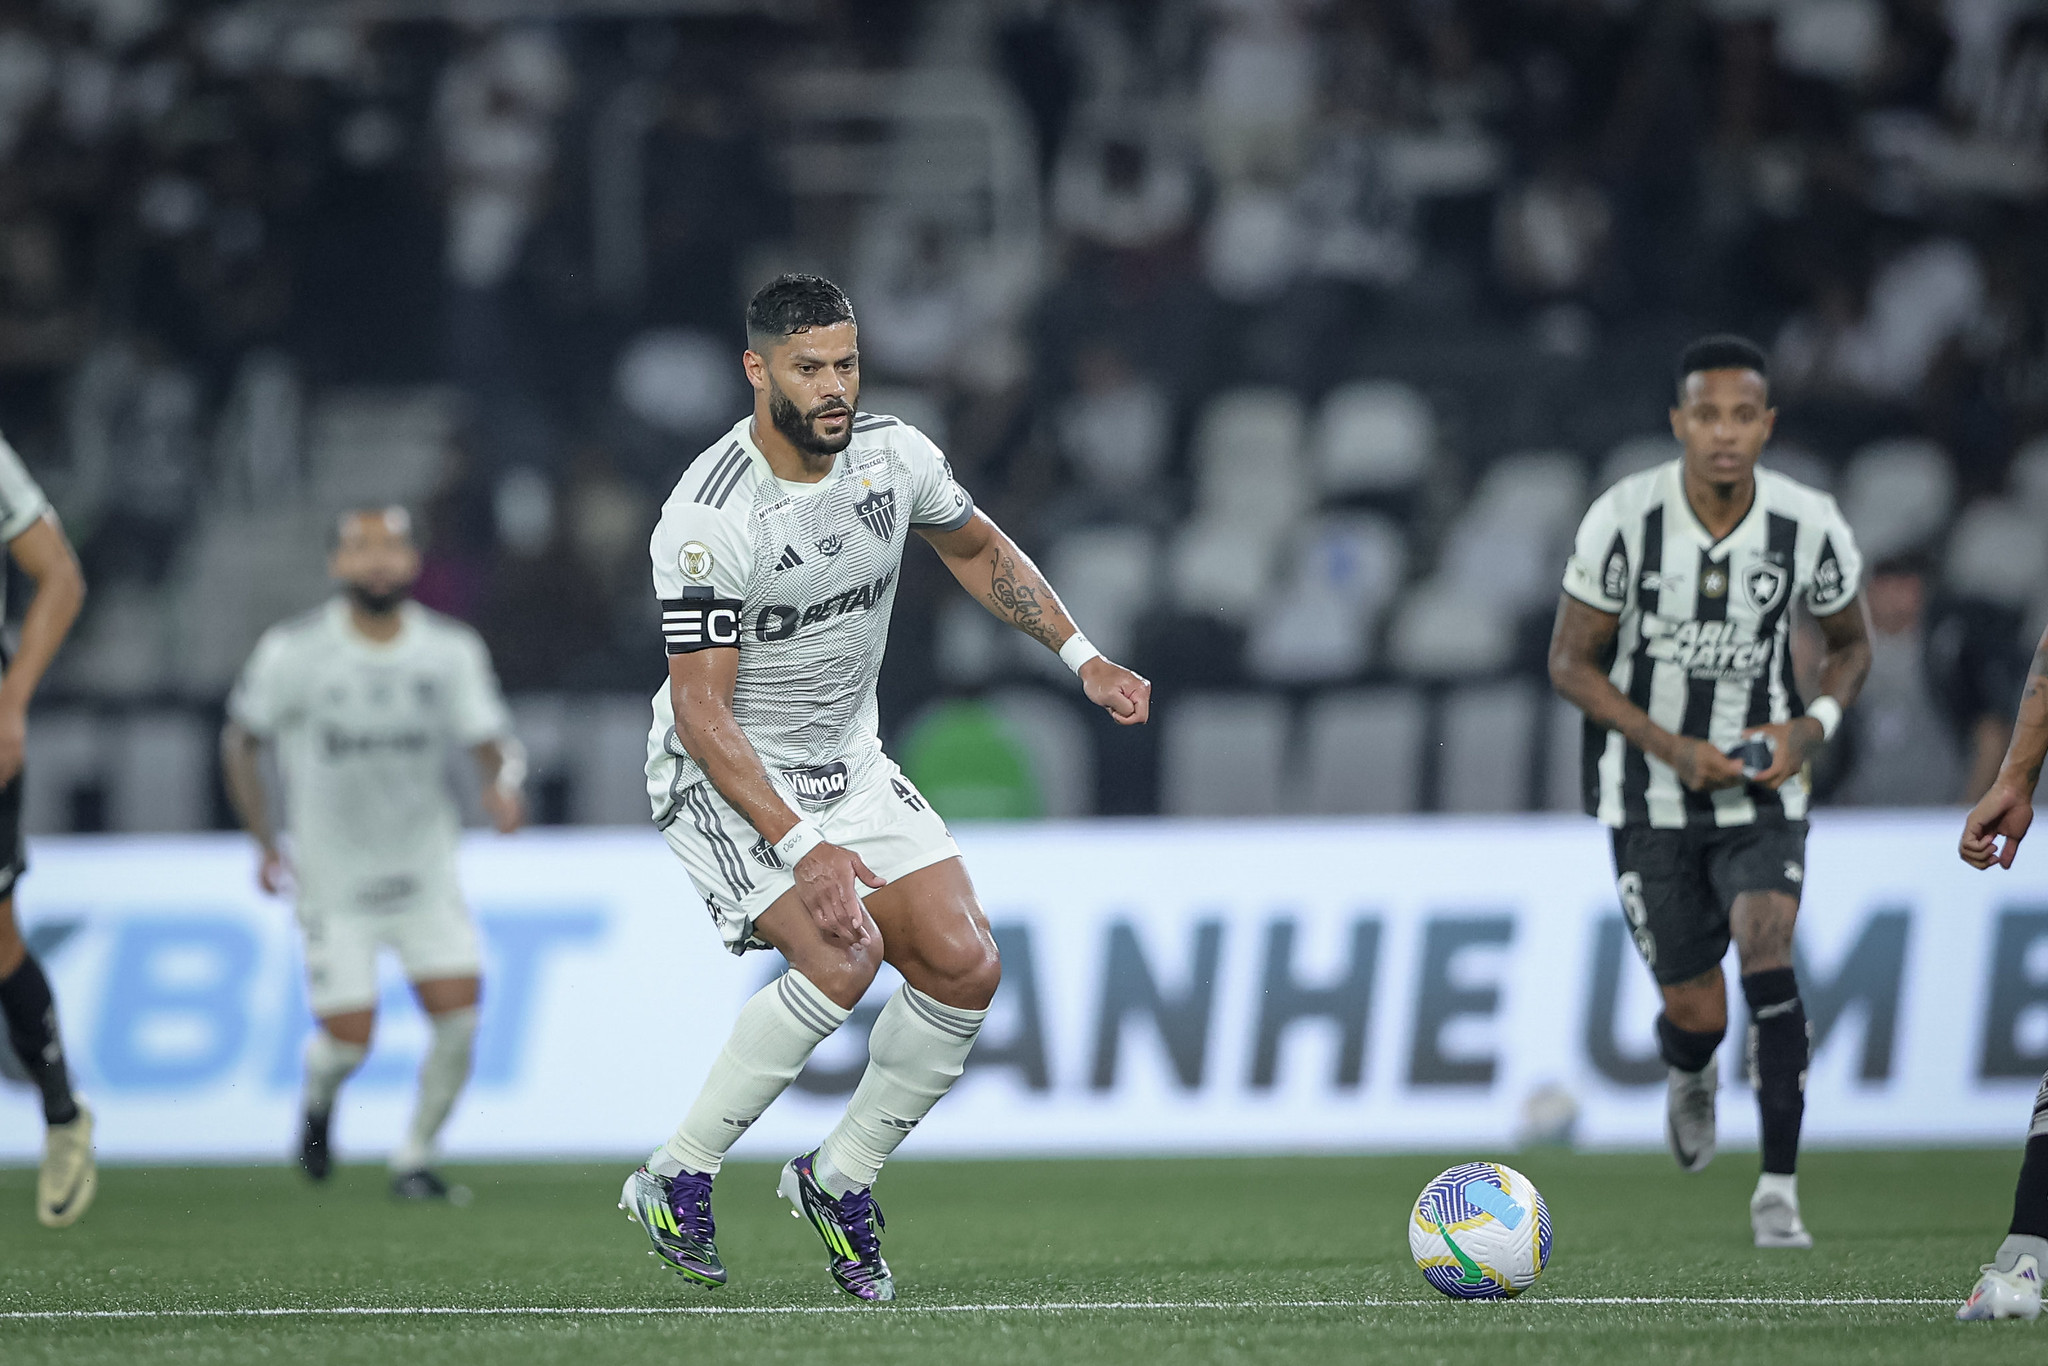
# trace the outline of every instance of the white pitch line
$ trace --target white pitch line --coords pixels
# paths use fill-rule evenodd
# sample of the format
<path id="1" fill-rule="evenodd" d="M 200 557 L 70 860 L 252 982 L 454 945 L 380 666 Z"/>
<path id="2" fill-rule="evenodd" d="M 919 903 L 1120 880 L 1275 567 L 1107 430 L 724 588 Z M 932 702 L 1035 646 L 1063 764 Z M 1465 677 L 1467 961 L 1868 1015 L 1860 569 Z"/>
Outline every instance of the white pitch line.
<path id="1" fill-rule="evenodd" d="M 472 1307 L 460 1306 L 376 1306 L 10 1311 L 0 1311 L 0 1321 L 146 1320 L 176 1318 L 462 1317 L 805 1316 L 876 1313 L 977 1314 L 1418 1308 L 1450 1303 L 1444 1299 L 1269 1301 L 1238 1300 L 1029 1302 L 934 1305 L 896 1305 L 884 1311 L 872 1306 L 653 1306 L 649 1307 L 551 1306 Z M 1951 1298 L 1913 1297 L 1691 1297 L 1687 1296 L 1603 1297 L 1538 1296 L 1519 1302 L 1533 1306 L 1752 1307 L 1922 1307 L 1955 1303 Z"/>

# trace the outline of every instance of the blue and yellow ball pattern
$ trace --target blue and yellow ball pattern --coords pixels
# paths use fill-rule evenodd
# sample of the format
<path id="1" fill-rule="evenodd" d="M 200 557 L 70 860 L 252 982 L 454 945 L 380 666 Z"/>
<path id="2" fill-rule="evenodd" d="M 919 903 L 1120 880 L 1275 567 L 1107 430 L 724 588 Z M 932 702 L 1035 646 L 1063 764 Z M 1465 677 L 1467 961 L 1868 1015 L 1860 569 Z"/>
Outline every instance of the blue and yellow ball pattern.
<path id="1" fill-rule="evenodd" d="M 1546 1267 L 1551 1253 L 1552 1229 L 1548 1207 L 1528 1178 L 1501 1163 L 1472 1162 L 1447 1169 L 1424 1187 L 1414 1208 L 1409 1227 L 1410 1248 L 1416 1264 L 1431 1285 L 1445 1295 L 1460 1299 L 1508 1299 L 1530 1288 Z"/>

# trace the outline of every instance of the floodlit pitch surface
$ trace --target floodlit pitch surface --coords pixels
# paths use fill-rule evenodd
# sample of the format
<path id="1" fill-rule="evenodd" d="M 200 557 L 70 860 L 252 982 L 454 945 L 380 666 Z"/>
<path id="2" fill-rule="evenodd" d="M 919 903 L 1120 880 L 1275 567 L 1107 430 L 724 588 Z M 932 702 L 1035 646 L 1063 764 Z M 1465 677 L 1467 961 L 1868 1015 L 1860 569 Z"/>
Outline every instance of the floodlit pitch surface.
<path id="1" fill-rule="evenodd" d="M 613 1206 L 626 1166 L 478 1166 L 450 1171 L 476 1192 L 468 1208 L 394 1207 L 375 1168 L 343 1168 L 331 1187 L 314 1190 L 287 1169 L 109 1169 L 95 1209 L 77 1229 L 49 1233 L 32 1222 L 32 1172 L 0 1170 L 0 1359 L 9 1366 L 264 1361 L 395 1363 L 653 1362 L 1042 1363 L 1430 1361 L 1459 1362 L 2038 1362 L 2048 1356 L 2048 1322 L 1959 1325 L 1951 1314 L 2006 1226 L 2016 1150 L 1810 1155 L 1802 1195 L 1818 1248 L 1809 1254 L 1752 1250 L 1745 1216 L 1754 1155 L 1726 1154 L 1703 1176 L 1681 1176 L 1664 1157 L 1505 1153 L 1544 1190 L 1558 1227 L 1552 1268 L 1531 1294 L 1508 1304 L 1449 1303 L 1428 1290 L 1407 1259 L 1403 1221 L 1421 1184 L 1463 1153 L 1427 1157 L 897 1164 L 881 1186 L 901 1300 L 895 1307 L 860 1307 L 829 1286 L 818 1240 L 773 1198 L 773 1168 L 735 1164 L 719 1181 L 720 1239 L 734 1282 L 718 1293 L 690 1289 L 647 1257 L 644 1237 Z"/>

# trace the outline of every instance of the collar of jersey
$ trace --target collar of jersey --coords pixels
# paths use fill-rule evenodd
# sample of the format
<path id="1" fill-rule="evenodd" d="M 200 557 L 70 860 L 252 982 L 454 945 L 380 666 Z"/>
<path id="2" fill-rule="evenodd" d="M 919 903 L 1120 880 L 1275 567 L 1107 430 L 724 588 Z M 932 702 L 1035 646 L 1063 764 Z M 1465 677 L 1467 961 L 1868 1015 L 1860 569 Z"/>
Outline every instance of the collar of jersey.
<path id="1" fill-rule="evenodd" d="M 1675 486 L 1673 499 L 1682 511 L 1696 537 L 1705 544 L 1708 559 L 1719 559 L 1718 552 L 1741 533 L 1763 504 L 1763 472 L 1759 466 L 1754 472 L 1755 486 L 1751 506 L 1733 528 L 1717 541 L 1706 527 L 1691 504 L 1684 483 L 1682 457 L 1669 465 L 1669 476 Z"/>
<path id="2" fill-rule="evenodd" d="M 784 494 L 799 498 L 808 498 L 820 495 L 834 483 L 844 466 L 844 458 L 851 449 L 851 444 L 836 457 L 832 468 L 825 477 L 814 483 L 787 481 L 776 475 L 752 437 L 753 417 L 741 418 L 735 430 L 735 436 L 746 452 L 761 479 L 780 488 Z"/>

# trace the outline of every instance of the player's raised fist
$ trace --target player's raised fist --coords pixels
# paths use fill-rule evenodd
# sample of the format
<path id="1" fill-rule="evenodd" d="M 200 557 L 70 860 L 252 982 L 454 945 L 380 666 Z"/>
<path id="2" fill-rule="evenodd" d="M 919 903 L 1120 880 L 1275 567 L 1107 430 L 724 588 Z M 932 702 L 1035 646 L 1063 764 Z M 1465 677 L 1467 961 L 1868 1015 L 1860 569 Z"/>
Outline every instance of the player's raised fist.
<path id="1" fill-rule="evenodd" d="M 1995 863 L 2004 868 L 2011 868 L 2020 843 L 2031 825 L 2033 810 L 2030 795 L 2017 784 L 2000 779 L 1969 813 L 1959 848 L 1962 860 L 1981 871 Z M 1996 843 L 2001 836 L 2004 841 L 2002 848 Z"/>
<path id="2" fill-rule="evenodd" d="M 1106 709 L 1120 725 L 1138 725 L 1148 722 L 1152 686 L 1149 680 L 1098 655 L 1082 666 L 1080 672 L 1085 694 L 1090 701 Z"/>

